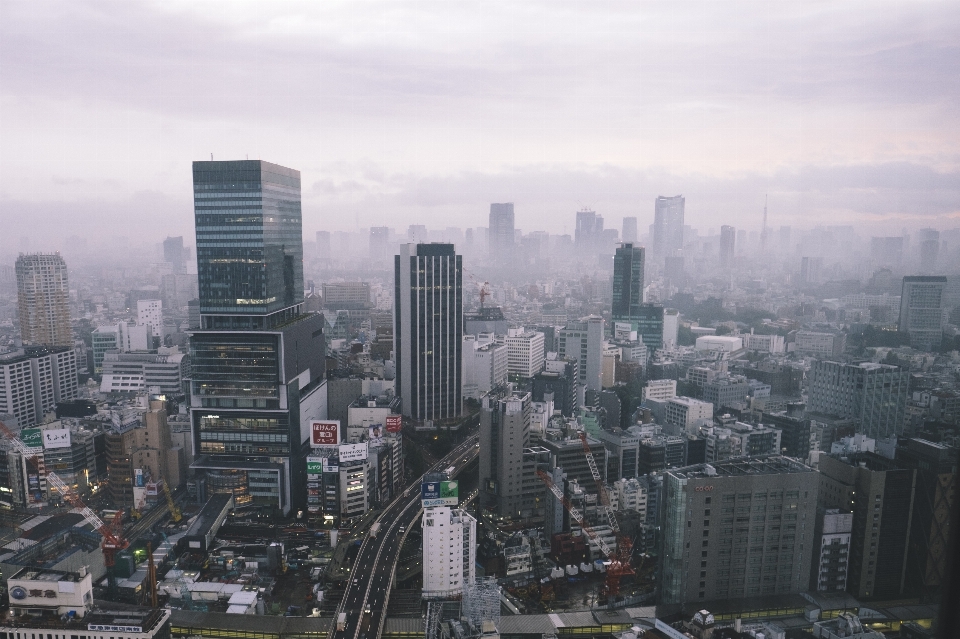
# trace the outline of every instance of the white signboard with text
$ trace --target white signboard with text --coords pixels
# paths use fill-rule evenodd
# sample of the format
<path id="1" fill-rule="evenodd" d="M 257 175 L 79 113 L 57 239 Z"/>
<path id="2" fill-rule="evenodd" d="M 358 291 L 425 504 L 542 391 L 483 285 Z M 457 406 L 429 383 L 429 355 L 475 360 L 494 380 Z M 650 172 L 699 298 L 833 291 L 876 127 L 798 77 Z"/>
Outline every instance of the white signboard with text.
<path id="1" fill-rule="evenodd" d="M 341 444 L 339 447 L 339 459 L 340 463 L 366 460 L 368 455 L 368 446 L 366 442 L 351 444 Z"/>

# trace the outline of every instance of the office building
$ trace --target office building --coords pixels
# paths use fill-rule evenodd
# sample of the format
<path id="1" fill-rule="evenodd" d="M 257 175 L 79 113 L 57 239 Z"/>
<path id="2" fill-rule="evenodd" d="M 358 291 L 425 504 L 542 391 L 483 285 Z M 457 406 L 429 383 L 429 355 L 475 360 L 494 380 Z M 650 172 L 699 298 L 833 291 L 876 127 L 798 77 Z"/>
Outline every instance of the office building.
<path id="1" fill-rule="evenodd" d="M 425 508 L 422 519 L 423 583 L 423 599 L 438 599 L 454 597 L 462 594 L 466 585 L 474 584 L 476 577 L 477 520 L 465 510 L 443 506 Z"/>
<path id="2" fill-rule="evenodd" d="M 613 323 L 622 322 L 629 322 L 633 330 L 638 330 L 637 324 L 640 318 L 640 309 L 643 302 L 644 278 L 644 265 L 645 253 L 644 248 L 629 243 L 625 243 L 616 249 L 614 257 L 613 289 L 612 296 L 612 319 Z"/>
<path id="3" fill-rule="evenodd" d="M 660 603 L 703 608 L 702 602 L 768 595 L 796 594 L 808 590 L 813 548 L 813 525 L 817 505 L 818 475 L 814 470 L 794 460 L 777 455 L 731 460 L 714 464 L 703 464 L 667 471 L 664 476 L 663 505 Z"/>
<path id="4" fill-rule="evenodd" d="M 15 264 L 21 337 L 24 344 L 50 347 L 73 346 L 74 341 L 70 322 L 69 289 L 66 263 L 60 255 L 56 254 L 20 254 Z"/>
<path id="5" fill-rule="evenodd" d="M 387 256 L 387 249 L 389 237 L 389 228 L 384 226 L 370 227 L 369 236 L 369 255 L 371 260 L 378 262 L 385 260 Z"/>
<path id="6" fill-rule="evenodd" d="M 813 446 L 811 427 L 811 420 L 798 415 L 792 415 L 788 412 L 782 413 L 763 413 L 762 422 L 766 425 L 781 431 L 781 450 L 783 455 L 803 460 L 807 459 Z"/>
<path id="7" fill-rule="evenodd" d="M 539 332 L 520 327 L 515 329 L 507 329 L 506 344 L 508 348 L 508 374 L 527 379 L 532 378 L 543 370 L 545 360 L 544 343 L 544 334 Z"/>
<path id="8" fill-rule="evenodd" d="M 636 329 L 641 340 L 652 353 L 659 349 L 663 348 L 664 326 L 664 307 L 660 305 L 651 303 L 644 303 L 639 306 L 636 324 Z"/>
<path id="9" fill-rule="evenodd" d="M 397 360 L 396 388 L 402 398 L 403 415 L 417 421 L 454 419 L 462 413 L 462 357 L 463 321 L 462 298 L 462 257 L 456 254 L 452 244 L 433 243 L 429 244 L 404 244 L 400 246 L 400 254 L 395 257 L 394 348 Z"/>
<path id="10" fill-rule="evenodd" d="M 541 402 L 552 401 L 555 409 L 560 411 L 566 417 L 574 417 L 579 411 L 579 362 L 575 359 L 561 359 L 556 352 L 547 353 L 544 370 L 533 378 L 532 391 L 532 398 L 534 402 Z"/>
<path id="11" fill-rule="evenodd" d="M 639 240 L 638 229 L 638 222 L 636 217 L 624 217 L 622 225 L 622 241 L 628 243 L 635 243 Z"/>
<path id="12" fill-rule="evenodd" d="M 670 379 L 660 379 L 658 380 L 651 380 L 646 383 L 642 390 L 642 400 L 650 399 L 659 400 L 668 400 L 676 397 L 676 390 L 677 384 L 676 380 Z"/>
<path id="13" fill-rule="evenodd" d="M 152 327 L 148 324 L 131 325 L 124 322 L 119 322 L 115 324 L 99 326 L 91 334 L 95 374 L 101 374 L 105 354 L 110 351 L 117 351 L 122 353 L 154 350 L 154 335 Z"/>
<path id="14" fill-rule="evenodd" d="M 606 476 L 610 478 L 636 478 L 638 471 L 637 463 L 640 438 L 639 433 L 621 430 L 619 427 L 612 430 L 601 430 L 595 435 L 608 450 L 608 466 L 606 470 Z"/>
<path id="15" fill-rule="evenodd" d="M 908 564 L 912 521 L 910 515 L 914 507 L 916 470 L 899 467 L 896 461 L 868 452 L 843 456 L 821 455 L 819 462 L 820 489 L 819 494 L 820 504 L 823 509 L 839 509 L 853 512 L 847 591 L 858 599 L 896 599 L 907 595 L 907 573 L 915 567 Z"/>
<path id="16" fill-rule="evenodd" d="M 138 393 L 147 391 L 176 396 L 185 394 L 185 381 L 189 375 L 189 355 L 180 352 L 177 347 L 159 349 L 158 354 L 146 352 L 123 353 L 119 351 L 108 351 L 104 354 L 100 390 L 105 393 L 114 392 Z"/>
<path id="17" fill-rule="evenodd" d="M 523 451 L 530 445 L 531 396 L 529 392 L 513 391 L 504 386 L 484 398 L 481 405 L 479 439 L 479 460 L 481 502 L 500 516 L 518 515 L 522 511 L 523 493 L 522 479 L 523 461 Z"/>
<path id="18" fill-rule="evenodd" d="M 576 213 L 576 221 L 574 242 L 577 250 L 582 254 L 588 255 L 597 253 L 601 250 L 604 222 L 603 217 L 592 211 L 585 209 Z"/>
<path id="19" fill-rule="evenodd" d="M 145 325 L 150 326 L 153 336 L 163 336 L 163 323 L 162 300 L 141 299 L 137 301 L 137 325 Z"/>
<path id="20" fill-rule="evenodd" d="M 677 347 L 678 342 L 679 329 L 680 319 L 680 315 L 678 309 L 665 308 L 663 316 L 662 347 L 668 349 Z"/>
<path id="21" fill-rule="evenodd" d="M 832 333 L 801 330 L 797 332 L 795 338 L 794 349 L 797 353 L 824 358 L 838 357 L 844 353 L 846 335 L 842 333 Z"/>
<path id="22" fill-rule="evenodd" d="M 592 390 L 601 390 L 601 379 L 602 358 L 604 329 L 604 321 L 602 317 L 593 315 L 582 318 L 577 322 L 568 323 L 560 332 L 558 354 L 560 358 L 569 360 L 573 359 L 578 361 L 580 379 L 579 383 L 587 389 Z"/>
<path id="23" fill-rule="evenodd" d="M 811 575 L 811 590 L 822 592 L 845 592 L 847 584 L 853 525 L 853 514 L 836 508 L 821 509 L 818 514 L 814 557 L 816 564 Z"/>
<path id="24" fill-rule="evenodd" d="M 655 213 L 653 229 L 653 251 L 658 261 L 663 262 L 664 258 L 676 255 L 683 247 L 684 210 L 685 201 L 682 195 L 670 197 L 659 196 L 655 202 Z"/>
<path id="25" fill-rule="evenodd" d="M 192 417 L 195 458 L 192 468 L 204 476 L 208 492 L 233 493 L 237 503 L 272 507 L 283 513 L 306 507 L 306 456 L 309 444 L 309 417 L 318 415 L 325 395 L 323 384 L 325 353 L 322 316 L 303 313 L 303 295 L 300 172 L 258 160 L 252 161 L 194 162 L 193 169 L 201 327 L 190 335 Z"/>
<path id="26" fill-rule="evenodd" d="M 479 399 L 498 386 L 506 383 L 508 378 L 508 349 L 507 345 L 488 339 L 489 333 L 479 337 L 474 335 L 465 335 L 463 346 L 463 392 L 465 397 Z"/>
<path id="27" fill-rule="evenodd" d="M 488 249 L 492 256 L 503 259 L 513 257 L 515 245 L 515 226 L 514 207 L 513 203 L 492 203 L 490 207 L 488 233 Z"/>
<path id="28" fill-rule="evenodd" d="M 928 228 L 920 230 L 918 234 L 918 248 L 920 260 L 920 272 L 923 274 L 933 274 L 937 269 L 940 245 L 940 232 L 934 229 Z"/>
<path id="29" fill-rule="evenodd" d="M 323 307 L 332 310 L 355 310 L 368 309 L 372 306 L 369 282 L 351 282 L 326 283 L 322 284 Z"/>
<path id="30" fill-rule="evenodd" d="M 728 269 L 733 267 L 736 253 L 736 228 L 725 225 L 721 227 L 719 254 L 720 267 L 724 269 Z"/>
<path id="31" fill-rule="evenodd" d="M 746 377 L 735 375 L 724 375 L 703 384 L 702 389 L 702 399 L 713 404 L 714 410 L 718 411 L 725 406 L 730 407 L 746 406 L 749 402 L 750 386 Z"/>
<path id="32" fill-rule="evenodd" d="M 502 336 L 507 334 L 508 327 L 508 323 L 503 314 L 501 306 L 488 306 L 480 308 L 476 313 L 464 313 L 464 333 L 470 335 L 478 335 L 483 333 L 487 333 Z"/>
<path id="33" fill-rule="evenodd" d="M 871 363 L 852 364 L 815 360 L 809 374 L 807 412 L 859 420 L 858 432 L 875 439 L 883 439 L 903 432 L 909 388 L 909 371 L 890 365 Z"/>
<path id="34" fill-rule="evenodd" d="M 669 399 L 665 404 L 664 425 L 673 427 L 675 434 L 686 433 L 696 435 L 700 426 L 705 424 L 709 425 L 713 418 L 714 405 L 709 402 L 689 397 L 680 396 Z"/>
<path id="35" fill-rule="evenodd" d="M 13 414 L 22 429 L 43 422 L 44 415 L 55 410 L 57 403 L 76 399 L 78 395 L 78 386 L 76 354 L 72 347 L 48 348 L 33 346 L 0 355 L 0 414 Z"/>
<path id="36" fill-rule="evenodd" d="M 186 254 L 182 236 L 173 237 L 169 236 L 163 241 L 163 253 L 164 261 L 170 264 L 174 274 L 186 273 Z"/>
<path id="37" fill-rule="evenodd" d="M 595 493 L 595 485 L 589 463 L 584 453 L 583 444 L 579 436 L 561 440 L 544 440 L 541 444 L 542 448 L 550 452 L 550 466 L 562 468 L 568 480 L 577 482 L 582 486 L 587 487 L 588 492 Z M 587 436 L 587 442 L 603 482 L 608 482 L 607 470 L 610 465 L 608 459 L 609 452 L 603 443 L 591 436 Z"/>
<path id="38" fill-rule="evenodd" d="M 948 279 L 944 276 L 908 276 L 903 278 L 900 307 L 898 330 L 909 335 L 911 346 L 918 349 L 930 351 L 940 348 L 942 337 L 944 302 L 944 294 Z"/>

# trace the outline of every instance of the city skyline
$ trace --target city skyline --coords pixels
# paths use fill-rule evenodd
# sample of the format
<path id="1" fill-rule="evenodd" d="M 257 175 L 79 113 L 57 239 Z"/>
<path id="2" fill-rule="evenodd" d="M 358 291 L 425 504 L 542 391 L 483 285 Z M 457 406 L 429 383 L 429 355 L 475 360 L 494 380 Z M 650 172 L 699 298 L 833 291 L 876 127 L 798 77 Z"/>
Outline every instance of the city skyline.
<path id="1" fill-rule="evenodd" d="M 136 213 L 148 232 L 190 237 L 189 161 L 267 158 L 303 172 L 304 231 L 343 230 L 398 224 L 482 226 L 490 202 L 516 202 L 516 228 L 573 231 L 574 221 L 556 215 L 590 207 L 616 227 L 622 217 L 638 217 L 641 231 L 652 221 L 652 202 L 658 195 L 684 193 L 689 222 L 706 226 L 760 227 L 765 193 L 769 193 L 770 227 L 846 223 L 944 227 L 956 220 L 958 195 L 955 43 L 960 11 L 948 4 L 895 4 L 871 16 L 851 5 L 779 4 L 757 13 L 750 4 L 701 5 L 686 12 L 662 5 L 554 9 L 552 5 L 407 7 L 393 11 L 375 3 L 358 7 L 239 5 L 227 15 L 202 6 L 137 4 L 98 12 L 96 3 L 63 6 L 32 3 L 4 7 L 0 60 L 4 68 L 0 208 L 14 238 L 27 235 L 36 221 L 57 227 L 62 240 Z M 246 82 L 260 77 L 261 89 Z"/>

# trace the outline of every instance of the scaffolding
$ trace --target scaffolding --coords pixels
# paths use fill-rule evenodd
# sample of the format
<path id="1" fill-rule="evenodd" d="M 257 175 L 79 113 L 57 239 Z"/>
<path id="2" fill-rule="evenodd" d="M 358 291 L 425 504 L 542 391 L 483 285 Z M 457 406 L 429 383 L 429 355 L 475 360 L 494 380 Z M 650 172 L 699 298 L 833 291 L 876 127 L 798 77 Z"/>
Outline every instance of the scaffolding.
<path id="1" fill-rule="evenodd" d="M 473 631 L 479 634 L 483 622 L 490 621 L 499 629 L 500 625 L 501 598 L 501 590 L 495 578 L 478 578 L 474 583 L 465 585 L 462 601 L 462 613 Z"/>

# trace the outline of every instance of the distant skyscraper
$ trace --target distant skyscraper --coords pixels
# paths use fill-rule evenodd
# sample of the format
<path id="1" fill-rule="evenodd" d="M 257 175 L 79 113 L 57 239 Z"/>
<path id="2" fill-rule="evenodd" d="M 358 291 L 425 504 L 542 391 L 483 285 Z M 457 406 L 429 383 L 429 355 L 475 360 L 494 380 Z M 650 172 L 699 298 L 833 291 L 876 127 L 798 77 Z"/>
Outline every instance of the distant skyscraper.
<path id="1" fill-rule="evenodd" d="M 425 225 L 410 225 L 408 228 L 408 242 L 415 244 L 427 242 L 428 238 L 428 233 Z"/>
<path id="2" fill-rule="evenodd" d="M 901 267 L 904 244 L 904 237 L 893 236 L 895 237 L 871 237 L 871 257 L 875 265 L 897 268 Z"/>
<path id="3" fill-rule="evenodd" d="M 493 256 L 507 257 L 512 255 L 515 243 L 515 220 L 513 203 L 491 203 L 490 208 L 488 234 L 488 250 Z"/>
<path id="4" fill-rule="evenodd" d="M 306 459 L 309 427 L 301 427 L 301 406 L 319 405 L 316 393 L 327 392 L 321 382 L 326 367 L 322 316 L 303 312 L 304 291 L 302 267 L 300 172 L 258 160 L 195 162 L 193 168 L 201 329 L 193 332 L 190 340 L 193 447 L 197 457 L 191 467 L 205 475 L 208 492 L 234 494 L 237 504 L 261 505 L 285 512 L 307 508 Z"/>
<path id="5" fill-rule="evenodd" d="M 69 293 L 67 270 L 65 263 L 61 256 L 57 254 L 20 254 L 16 262 L 15 268 L 18 290 L 18 308 L 22 340 L 25 344 L 49 346 L 73 346 L 73 336 L 70 322 Z"/>
<path id="6" fill-rule="evenodd" d="M 386 258 L 387 252 L 387 247 L 389 231 L 388 227 L 379 226 L 381 227 L 370 227 L 369 245 L 370 257 L 373 260 L 382 260 Z"/>
<path id="7" fill-rule="evenodd" d="M 636 217 L 623 217 L 622 232 L 622 241 L 626 243 L 635 243 L 639 240 L 638 231 L 638 222 Z"/>
<path id="8" fill-rule="evenodd" d="M 462 347 L 463 325 L 462 296 L 462 257 L 456 254 L 453 244 L 432 243 L 428 244 L 404 244 L 400 246 L 400 254 L 395 257 L 394 348 L 397 359 L 396 387 L 401 398 L 403 415 L 418 421 L 455 418 L 462 413 Z"/>
<path id="9" fill-rule="evenodd" d="M 576 213 L 575 244 L 577 250 L 586 253 L 593 253 L 599 249 L 604 224 L 603 217 L 592 211 L 585 209 Z"/>
<path id="10" fill-rule="evenodd" d="M 164 261 L 171 264 L 174 273 L 186 273 L 186 258 L 182 235 L 175 237 L 168 237 L 164 240 L 163 245 Z"/>
<path id="11" fill-rule="evenodd" d="M 636 330 L 640 314 L 640 307 L 643 302 L 645 249 L 636 245 L 625 243 L 616 249 L 614 257 L 613 289 L 612 296 L 612 322 L 631 322 L 633 330 Z"/>
<path id="12" fill-rule="evenodd" d="M 658 259 L 662 261 L 665 257 L 674 255 L 683 248 L 683 234 L 685 198 L 681 195 L 670 197 L 659 196 L 655 203 L 655 215 L 653 233 L 653 249 Z"/>
<path id="13" fill-rule="evenodd" d="M 936 272 L 940 245 L 940 232 L 934 229 L 927 228 L 920 230 L 918 240 L 918 247 L 920 258 L 920 271 L 924 274 L 932 274 Z"/>
<path id="14" fill-rule="evenodd" d="M 721 227 L 720 244 L 720 264 L 721 268 L 731 268 L 734 263 L 736 244 L 736 228 L 725 225 Z"/>
<path id="15" fill-rule="evenodd" d="M 911 346 L 923 350 L 933 350 L 940 346 L 942 338 L 944 294 L 948 279 L 944 276 L 908 276 L 903 278 L 900 307 L 899 331 L 909 333 Z"/>

